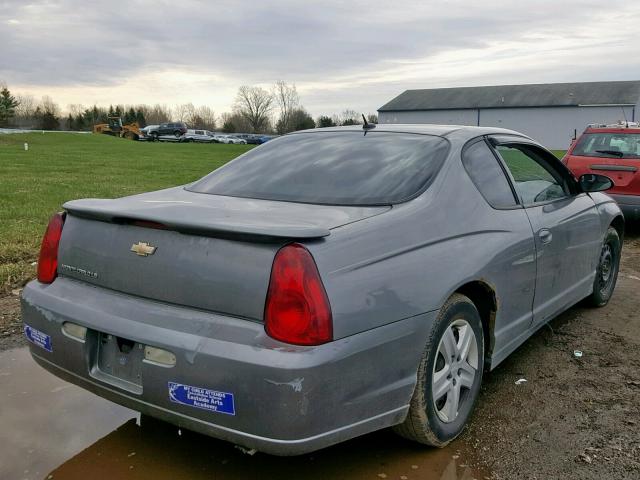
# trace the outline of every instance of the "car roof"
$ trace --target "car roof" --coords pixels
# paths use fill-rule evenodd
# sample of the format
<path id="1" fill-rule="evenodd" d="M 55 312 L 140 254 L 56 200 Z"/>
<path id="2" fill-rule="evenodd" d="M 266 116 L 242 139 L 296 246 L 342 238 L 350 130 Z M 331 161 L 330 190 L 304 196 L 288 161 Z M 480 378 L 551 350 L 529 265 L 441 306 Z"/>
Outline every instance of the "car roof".
<path id="1" fill-rule="evenodd" d="M 505 135 L 516 135 L 526 138 L 530 138 L 522 133 L 507 129 L 495 127 L 483 127 L 455 125 L 415 124 L 376 124 L 375 129 L 370 131 L 377 131 L 431 135 L 449 138 L 454 138 L 461 141 L 479 136 L 496 134 Z M 299 131 L 288 134 L 311 133 L 337 131 L 363 131 L 363 125 L 355 125 L 353 126 L 348 126 L 319 128 Z"/>
<path id="2" fill-rule="evenodd" d="M 640 128 L 635 128 L 629 127 L 629 128 L 622 126 L 620 127 L 598 128 L 594 128 L 590 127 L 585 130 L 584 133 L 610 133 L 631 134 L 640 134 Z"/>

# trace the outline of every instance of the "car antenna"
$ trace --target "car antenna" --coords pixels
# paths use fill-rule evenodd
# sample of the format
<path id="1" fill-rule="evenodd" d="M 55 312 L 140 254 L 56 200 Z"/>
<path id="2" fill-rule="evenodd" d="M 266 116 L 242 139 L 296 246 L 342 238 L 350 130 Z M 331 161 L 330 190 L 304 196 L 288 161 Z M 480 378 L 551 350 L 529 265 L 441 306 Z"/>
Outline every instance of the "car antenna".
<path id="1" fill-rule="evenodd" d="M 364 135 L 366 136 L 367 131 L 372 129 L 376 127 L 377 126 L 373 123 L 369 123 L 366 118 L 364 114 L 362 114 L 362 117 L 364 122 L 363 126 L 363 130 L 365 130 Z"/>

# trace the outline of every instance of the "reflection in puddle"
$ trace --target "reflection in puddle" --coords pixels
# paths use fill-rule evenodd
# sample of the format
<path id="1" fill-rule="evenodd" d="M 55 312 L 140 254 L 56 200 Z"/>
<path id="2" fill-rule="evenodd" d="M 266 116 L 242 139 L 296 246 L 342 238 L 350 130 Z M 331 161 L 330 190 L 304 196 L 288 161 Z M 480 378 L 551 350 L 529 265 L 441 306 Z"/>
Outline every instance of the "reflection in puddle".
<path id="1" fill-rule="evenodd" d="M 135 412 L 105 400 L 55 377 L 36 364 L 26 348 L 0 352 L 0 479 L 14 480 L 39 480 L 46 477 L 50 470 L 102 437 L 127 420 L 138 416 Z"/>
<path id="2" fill-rule="evenodd" d="M 389 431 L 378 432 L 314 453 L 298 457 L 275 457 L 264 454 L 246 455 L 230 444 L 188 431 L 178 429 L 168 424 L 145 418 L 141 427 L 131 420 L 68 461 L 52 472 L 53 478 L 83 479 L 100 475 L 105 478 L 158 479 L 188 478 L 193 479 L 301 478 L 310 479 L 376 479 L 380 478 L 399 479 L 469 480 L 485 477 L 458 462 L 450 449 L 438 450 L 415 446 L 399 438 Z"/>
<path id="3" fill-rule="evenodd" d="M 112 479 L 245 479 L 250 478 L 361 479 L 391 479 L 482 480 L 487 474 L 473 470 L 464 464 L 464 455 L 460 456 L 461 443 L 442 450 L 423 447 L 401 439 L 388 430 L 364 436 L 321 451 L 298 457 L 275 457 L 259 453 L 249 457 L 231 444 L 177 428 L 166 423 L 144 418 L 141 427 L 136 422 L 135 413 L 112 404 L 54 377 L 36 365 L 24 349 L 0 353 L 0 374 L 10 373 L 0 377 L 2 400 L 0 414 L 0 478 Z"/>

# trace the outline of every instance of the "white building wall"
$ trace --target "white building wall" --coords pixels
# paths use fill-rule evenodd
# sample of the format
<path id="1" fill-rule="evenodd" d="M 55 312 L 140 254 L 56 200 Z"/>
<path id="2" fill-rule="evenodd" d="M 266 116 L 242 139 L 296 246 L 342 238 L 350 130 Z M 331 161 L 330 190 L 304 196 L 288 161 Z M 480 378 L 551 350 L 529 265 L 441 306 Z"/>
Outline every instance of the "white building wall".
<path id="1" fill-rule="evenodd" d="M 480 113 L 480 126 L 493 126 L 512 129 L 528 135 L 551 149 L 568 149 L 575 131 L 579 134 L 591 123 L 614 123 L 625 118 L 621 107 L 550 107 L 548 108 L 520 108 L 498 109 L 483 109 Z M 628 120 L 631 121 L 634 108 L 630 107 L 625 109 Z"/>
<path id="2" fill-rule="evenodd" d="M 591 123 L 614 123 L 624 119 L 622 107 L 616 106 L 611 107 L 604 106 L 600 107 L 552 107 L 524 108 L 480 109 L 479 115 L 477 109 L 392 112 L 379 112 L 379 123 L 422 123 L 437 124 L 478 125 L 478 118 L 480 126 L 492 126 L 516 130 L 529 136 L 551 149 L 567 149 L 576 131 L 578 135 Z M 640 120 L 640 114 L 635 107 L 625 107 L 625 112 L 628 120 Z"/>
<path id="3" fill-rule="evenodd" d="M 397 124 L 402 124 L 406 123 L 413 124 L 433 124 L 456 125 L 477 125 L 477 109 L 463 109 L 455 110 L 414 111 L 398 112 L 379 112 L 378 123 Z"/>

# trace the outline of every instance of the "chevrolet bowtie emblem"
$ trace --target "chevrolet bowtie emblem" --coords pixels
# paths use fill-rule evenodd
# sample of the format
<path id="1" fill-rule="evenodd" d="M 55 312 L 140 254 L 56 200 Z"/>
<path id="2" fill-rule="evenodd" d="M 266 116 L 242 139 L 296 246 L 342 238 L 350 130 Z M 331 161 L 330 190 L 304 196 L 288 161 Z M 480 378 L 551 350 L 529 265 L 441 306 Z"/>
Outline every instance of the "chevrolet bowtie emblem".
<path id="1" fill-rule="evenodd" d="M 145 256 L 153 255 L 155 252 L 157 247 L 153 246 L 146 242 L 138 242 L 137 244 L 133 244 L 130 250 L 139 256 Z"/>

